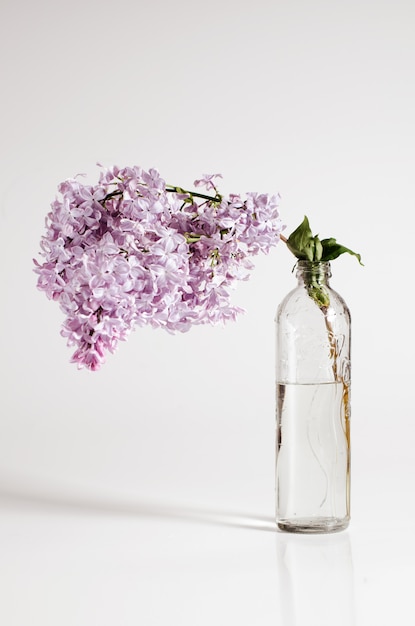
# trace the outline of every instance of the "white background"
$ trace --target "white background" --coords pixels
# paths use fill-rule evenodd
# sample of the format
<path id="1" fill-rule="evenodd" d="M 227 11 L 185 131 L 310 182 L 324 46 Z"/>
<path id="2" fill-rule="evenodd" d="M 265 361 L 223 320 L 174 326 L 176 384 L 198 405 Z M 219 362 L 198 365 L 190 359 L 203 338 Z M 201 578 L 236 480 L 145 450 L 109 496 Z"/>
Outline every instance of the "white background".
<path id="1" fill-rule="evenodd" d="M 412 532 L 414 510 L 413 305 L 410 296 L 413 258 L 415 154 L 415 6 L 411 0 L 289 0 L 131 1 L 88 0 L 58 1 L 0 0 L 1 87 L 1 243 L 0 592 L 0 621 L 8 626 L 42 626 L 234 624 L 345 625 L 389 624 L 403 615 L 407 624 L 413 616 L 411 575 L 415 548 Z M 274 314 L 278 303 L 294 285 L 293 258 L 281 243 L 268 257 L 257 258 L 252 278 L 235 291 L 234 303 L 246 308 L 246 315 L 224 328 L 198 328 L 174 337 L 160 330 L 138 329 L 97 374 L 78 370 L 69 361 L 71 352 L 59 334 L 62 317 L 58 307 L 37 290 L 32 258 L 37 256 L 45 218 L 59 182 L 84 171 L 92 182 L 98 177 L 97 163 L 157 167 L 167 182 L 187 187 L 203 173 L 223 173 L 222 192 L 280 192 L 281 216 L 290 233 L 307 213 L 314 231 L 362 253 L 364 268 L 350 255 L 334 261 L 332 284 L 348 302 L 353 318 L 352 389 L 352 524 L 347 532 L 321 538 L 285 536 L 274 528 Z"/>

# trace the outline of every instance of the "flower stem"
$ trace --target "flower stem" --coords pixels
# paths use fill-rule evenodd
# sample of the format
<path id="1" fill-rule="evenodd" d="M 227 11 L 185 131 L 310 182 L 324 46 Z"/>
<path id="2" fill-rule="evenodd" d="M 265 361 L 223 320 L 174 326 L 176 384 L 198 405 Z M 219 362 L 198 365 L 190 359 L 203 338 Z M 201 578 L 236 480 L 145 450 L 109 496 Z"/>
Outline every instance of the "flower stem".
<path id="1" fill-rule="evenodd" d="M 330 349 L 330 355 L 333 362 L 332 366 L 334 379 L 334 382 L 338 382 L 338 353 L 336 337 L 333 327 L 328 317 L 328 307 L 322 306 L 321 305 L 320 309 L 323 313 L 325 324 L 327 330 Z M 345 382 L 341 379 L 343 383 Z"/>
<path id="2" fill-rule="evenodd" d="M 166 192 L 184 194 L 189 195 L 191 198 L 195 197 L 209 201 L 214 202 L 222 202 L 222 196 L 217 193 L 215 197 L 193 191 L 189 191 L 178 187 L 170 186 L 166 187 L 166 188 Z M 124 193 L 120 190 L 116 189 L 105 196 L 100 202 L 104 206 L 105 202 L 113 197 L 122 195 Z"/>
<path id="3" fill-rule="evenodd" d="M 168 192 L 183 194 L 187 194 L 192 197 L 196 197 L 210 201 L 215 202 L 221 202 L 222 196 L 218 193 L 215 197 L 207 195 L 192 191 L 188 191 L 179 187 L 169 186 L 165 188 L 167 193 Z"/>
<path id="4" fill-rule="evenodd" d="M 99 203 L 103 206 L 105 206 L 106 201 L 116 196 L 119 196 L 123 194 L 123 193 L 121 190 L 117 189 L 109 193 L 103 198 L 100 201 L 99 199 Z"/>

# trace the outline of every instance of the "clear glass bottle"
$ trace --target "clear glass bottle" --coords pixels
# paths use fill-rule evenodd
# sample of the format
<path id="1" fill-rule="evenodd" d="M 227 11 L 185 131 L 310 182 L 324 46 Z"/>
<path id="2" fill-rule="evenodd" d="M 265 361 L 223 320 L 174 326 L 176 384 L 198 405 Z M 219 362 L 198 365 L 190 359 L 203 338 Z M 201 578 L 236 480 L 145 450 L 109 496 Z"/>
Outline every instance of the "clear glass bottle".
<path id="1" fill-rule="evenodd" d="M 279 305 L 276 317 L 276 408 L 277 426 L 276 449 L 276 516 L 279 529 L 298 533 L 318 533 L 342 530 L 348 526 L 350 514 L 350 313 L 342 297 L 329 286 L 331 271 L 329 262 L 298 261 L 297 266 L 298 284 Z"/>

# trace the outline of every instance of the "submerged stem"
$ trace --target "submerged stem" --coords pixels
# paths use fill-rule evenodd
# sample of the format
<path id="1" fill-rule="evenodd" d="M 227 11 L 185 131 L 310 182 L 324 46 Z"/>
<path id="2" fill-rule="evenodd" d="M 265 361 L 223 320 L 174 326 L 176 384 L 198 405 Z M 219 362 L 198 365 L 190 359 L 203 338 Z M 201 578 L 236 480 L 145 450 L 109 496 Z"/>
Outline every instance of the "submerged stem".
<path id="1" fill-rule="evenodd" d="M 327 330 L 330 349 L 330 355 L 332 359 L 333 364 L 332 364 L 334 379 L 336 383 L 338 380 L 338 372 L 337 359 L 338 361 L 337 345 L 335 333 L 331 323 L 327 315 L 328 311 L 328 307 L 320 307 L 323 314 L 326 327 Z"/>

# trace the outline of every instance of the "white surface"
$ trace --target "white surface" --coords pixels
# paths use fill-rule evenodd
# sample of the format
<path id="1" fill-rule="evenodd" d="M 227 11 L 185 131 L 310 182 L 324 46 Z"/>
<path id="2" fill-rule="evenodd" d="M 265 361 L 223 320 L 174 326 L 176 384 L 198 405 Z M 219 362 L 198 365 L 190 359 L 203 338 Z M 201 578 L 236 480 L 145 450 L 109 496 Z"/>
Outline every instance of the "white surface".
<path id="1" fill-rule="evenodd" d="M 407 0 L 297 1 L 262 0 L 246 4 L 230 0 L 159 2 L 130 1 L 17 2 L 3 1 L 0 8 L 1 85 L 1 286 L 0 326 L 2 333 L 0 439 L 0 622 L 8 626 L 169 624 L 352 625 L 410 623 L 413 618 L 411 583 L 413 562 L 414 468 L 412 285 L 414 215 L 415 5 Z M 274 451 L 274 310 L 293 283 L 293 259 L 281 245 L 268 258 L 258 258 L 252 278 L 235 292 L 235 302 L 248 310 L 245 316 L 227 328 L 198 328 L 180 337 L 140 328 L 97 375 L 77 371 L 69 362 L 70 351 L 59 334 L 61 312 L 36 289 L 31 259 L 37 255 L 44 219 L 59 182 L 81 171 L 96 180 L 96 160 L 106 164 L 156 166 L 171 183 L 189 187 L 203 172 L 223 172 L 223 192 L 280 191 L 281 215 L 290 233 L 307 213 L 313 229 L 362 253 L 364 269 L 351 256 L 334 261 L 332 285 L 344 296 L 352 311 L 352 525 L 346 533 L 317 539 L 281 535 L 273 527 Z"/>
<path id="2" fill-rule="evenodd" d="M 32 497 L 20 498 L 13 496 L 2 498 L 0 547 L 2 556 L 0 579 L 2 594 L 0 613 L 3 623 L 10 625 L 33 624 L 71 626 L 98 623 L 103 626 L 138 624 L 250 624 L 296 626 L 352 626 L 368 624 L 411 623 L 414 617 L 412 598 L 414 532 L 409 523 L 396 525 L 380 517 L 374 524 L 356 522 L 348 531 L 332 535 L 298 536 L 276 532 L 272 519 L 252 514 L 141 503 Z"/>

